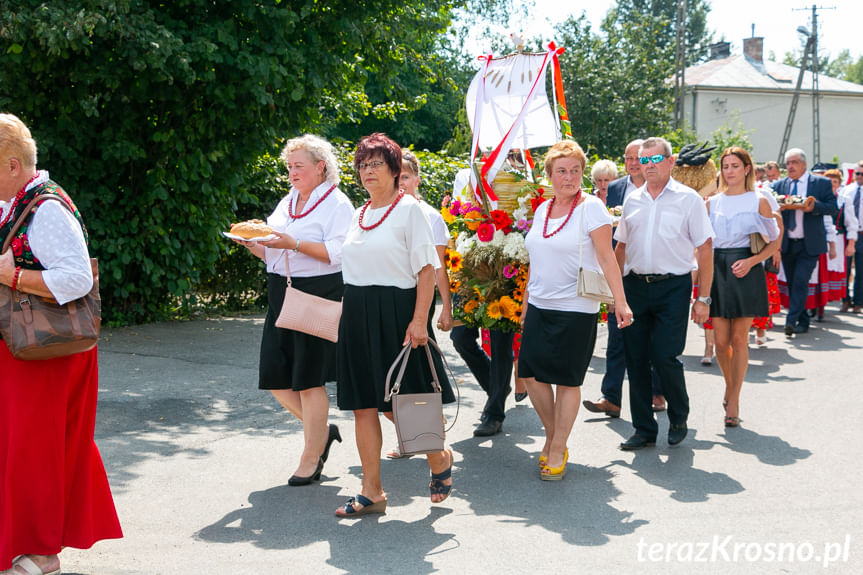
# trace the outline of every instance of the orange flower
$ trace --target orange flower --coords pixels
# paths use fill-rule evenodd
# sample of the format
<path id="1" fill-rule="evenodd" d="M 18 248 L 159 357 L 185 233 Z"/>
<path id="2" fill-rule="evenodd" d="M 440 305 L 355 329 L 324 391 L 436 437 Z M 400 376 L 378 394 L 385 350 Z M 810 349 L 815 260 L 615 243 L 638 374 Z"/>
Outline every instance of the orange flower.
<path id="1" fill-rule="evenodd" d="M 455 220 L 455 216 L 453 216 L 448 207 L 443 207 L 440 211 L 443 218 L 446 224 L 452 224 Z"/>
<path id="2" fill-rule="evenodd" d="M 463 262 L 461 254 L 453 250 L 447 250 L 447 254 L 449 257 L 448 265 L 451 272 L 457 272 L 461 270 L 463 266 Z"/>
<path id="3" fill-rule="evenodd" d="M 479 226 L 482 222 L 483 216 L 479 209 L 472 209 L 463 215 L 464 220 L 467 227 L 472 231 L 476 231 Z"/>
<path id="4" fill-rule="evenodd" d="M 503 306 L 501 305 L 501 301 L 500 299 L 493 302 L 489 303 L 486 309 L 486 313 L 490 319 L 500 319 L 503 315 Z"/>
<path id="5" fill-rule="evenodd" d="M 463 305 L 463 310 L 465 314 L 472 314 L 480 304 L 477 300 L 469 300 Z"/>
<path id="6" fill-rule="evenodd" d="M 460 287 L 461 283 L 461 282 L 453 278 L 451 278 L 449 282 L 450 290 L 451 293 L 456 293 Z"/>
<path id="7" fill-rule="evenodd" d="M 503 296 L 498 300 L 501 307 L 503 317 L 508 320 L 514 320 L 518 318 L 517 314 L 518 304 L 515 300 L 508 296 Z"/>

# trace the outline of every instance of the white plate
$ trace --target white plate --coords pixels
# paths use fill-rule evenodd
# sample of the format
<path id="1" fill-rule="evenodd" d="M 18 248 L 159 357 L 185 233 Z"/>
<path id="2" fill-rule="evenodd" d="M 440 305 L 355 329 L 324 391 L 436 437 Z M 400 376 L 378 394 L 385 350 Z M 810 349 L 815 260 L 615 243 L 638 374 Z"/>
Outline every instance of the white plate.
<path id="1" fill-rule="evenodd" d="M 277 238 L 278 236 L 274 234 L 271 234 L 264 236 L 252 238 L 245 238 L 232 234 L 228 232 L 222 232 L 223 235 L 228 238 L 234 240 L 253 242 L 259 242 L 272 240 Z"/>

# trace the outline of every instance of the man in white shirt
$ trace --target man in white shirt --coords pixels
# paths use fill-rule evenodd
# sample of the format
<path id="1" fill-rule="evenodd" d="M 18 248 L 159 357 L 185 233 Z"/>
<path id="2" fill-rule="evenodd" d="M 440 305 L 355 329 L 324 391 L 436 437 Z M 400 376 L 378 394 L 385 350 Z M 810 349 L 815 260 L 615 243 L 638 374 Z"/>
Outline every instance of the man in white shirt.
<path id="1" fill-rule="evenodd" d="M 852 302 L 850 279 L 853 260 L 855 278 L 853 286 L 853 313 L 860 313 L 863 305 L 863 242 L 856 241 L 853 251 L 846 252 L 846 278 L 847 286 L 846 295 L 841 308 L 843 312 L 847 312 Z M 850 221 L 853 214 L 856 224 L 857 240 L 863 229 L 863 220 L 861 220 L 861 204 L 863 204 L 863 159 L 856 164 L 854 171 L 854 183 L 847 186 L 840 192 L 839 200 L 840 204 L 844 204 L 844 212 L 846 222 Z M 849 240 L 851 230 L 847 230 Z"/>
<path id="2" fill-rule="evenodd" d="M 603 413 L 615 419 L 620 416 L 622 400 L 622 388 L 626 369 L 623 336 L 615 321 L 608 321 L 607 326 L 608 336 L 606 352 L 606 371 L 601 383 L 601 398 L 596 401 L 585 400 L 581 403 L 589 411 L 595 413 Z M 639 162 L 639 150 L 644 140 L 636 139 L 627 144 L 624 153 L 624 161 L 627 175 L 612 181 L 608 186 L 606 201 L 607 207 L 622 206 L 627 196 L 645 184 L 642 166 Z M 658 377 L 653 369 L 651 369 L 653 388 L 653 407 L 656 412 L 664 410 L 666 404 Z M 614 310 L 613 305 L 608 308 L 609 317 L 613 317 Z"/>
<path id="3" fill-rule="evenodd" d="M 634 450 L 655 444 L 658 427 L 652 408 L 650 365 L 657 371 L 667 402 L 669 424 L 668 443 L 675 446 L 686 437 L 689 405 L 682 362 L 678 359 L 685 347 L 690 296 L 692 288 L 691 271 L 697 267 L 701 294 L 710 294 L 713 273 L 712 229 L 704 202 L 698 193 L 669 177 L 675 161 L 669 142 L 661 138 L 648 138 L 639 148 L 639 161 L 643 167 L 646 183 L 628 196 L 623 206 L 623 214 L 615 235 L 617 242 L 615 253 L 624 275 L 623 282 L 627 300 L 634 314 L 633 324 L 623 330 L 626 364 L 629 375 L 630 407 L 635 433 L 619 447 L 624 450 Z M 700 296 L 692 306 L 692 319 L 702 325 L 709 317 L 710 296 Z"/>

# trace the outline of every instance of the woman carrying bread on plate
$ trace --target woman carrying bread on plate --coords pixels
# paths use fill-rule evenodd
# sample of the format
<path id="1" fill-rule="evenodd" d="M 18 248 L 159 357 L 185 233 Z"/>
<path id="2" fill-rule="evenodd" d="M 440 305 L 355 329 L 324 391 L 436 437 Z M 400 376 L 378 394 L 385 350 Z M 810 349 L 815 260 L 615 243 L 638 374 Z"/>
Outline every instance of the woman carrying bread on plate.
<path id="1" fill-rule="evenodd" d="M 305 135 L 288 141 L 280 157 L 289 171 L 290 193 L 280 201 L 266 223 L 255 221 L 232 225 L 232 234 L 253 237 L 250 241 L 238 241 L 266 263 L 268 308 L 263 330 L 259 367 L 259 388 L 270 391 L 282 406 L 303 422 L 304 448 L 301 458 L 288 484 L 292 486 L 307 485 L 319 479 L 332 442 L 341 439 L 338 427 L 327 423 L 329 403 L 324 385 L 330 368 L 336 361 L 336 344 L 311 335 L 274 326 L 284 302 L 287 279 L 286 258 L 289 262 L 293 287 L 307 293 L 337 301 L 342 299 L 343 283 L 341 270 L 342 246 L 353 215 L 353 205 L 338 188 L 339 176 L 338 164 L 331 145 L 320 137 Z M 273 239 L 255 240 L 261 236 Z"/>

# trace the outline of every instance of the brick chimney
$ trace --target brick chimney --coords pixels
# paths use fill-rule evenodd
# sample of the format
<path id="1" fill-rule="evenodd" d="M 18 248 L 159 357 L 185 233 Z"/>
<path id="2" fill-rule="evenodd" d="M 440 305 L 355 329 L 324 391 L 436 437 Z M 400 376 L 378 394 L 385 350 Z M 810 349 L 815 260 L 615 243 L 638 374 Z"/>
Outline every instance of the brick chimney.
<path id="1" fill-rule="evenodd" d="M 763 37 L 752 37 L 743 39 L 743 51 L 747 60 L 756 64 L 763 64 Z"/>
<path id="2" fill-rule="evenodd" d="M 708 47 L 710 51 L 710 55 L 709 60 L 715 60 L 722 59 L 730 57 L 730 49 L 731 47 L 729 42 L 722 41 L 712 44 Z"/>

